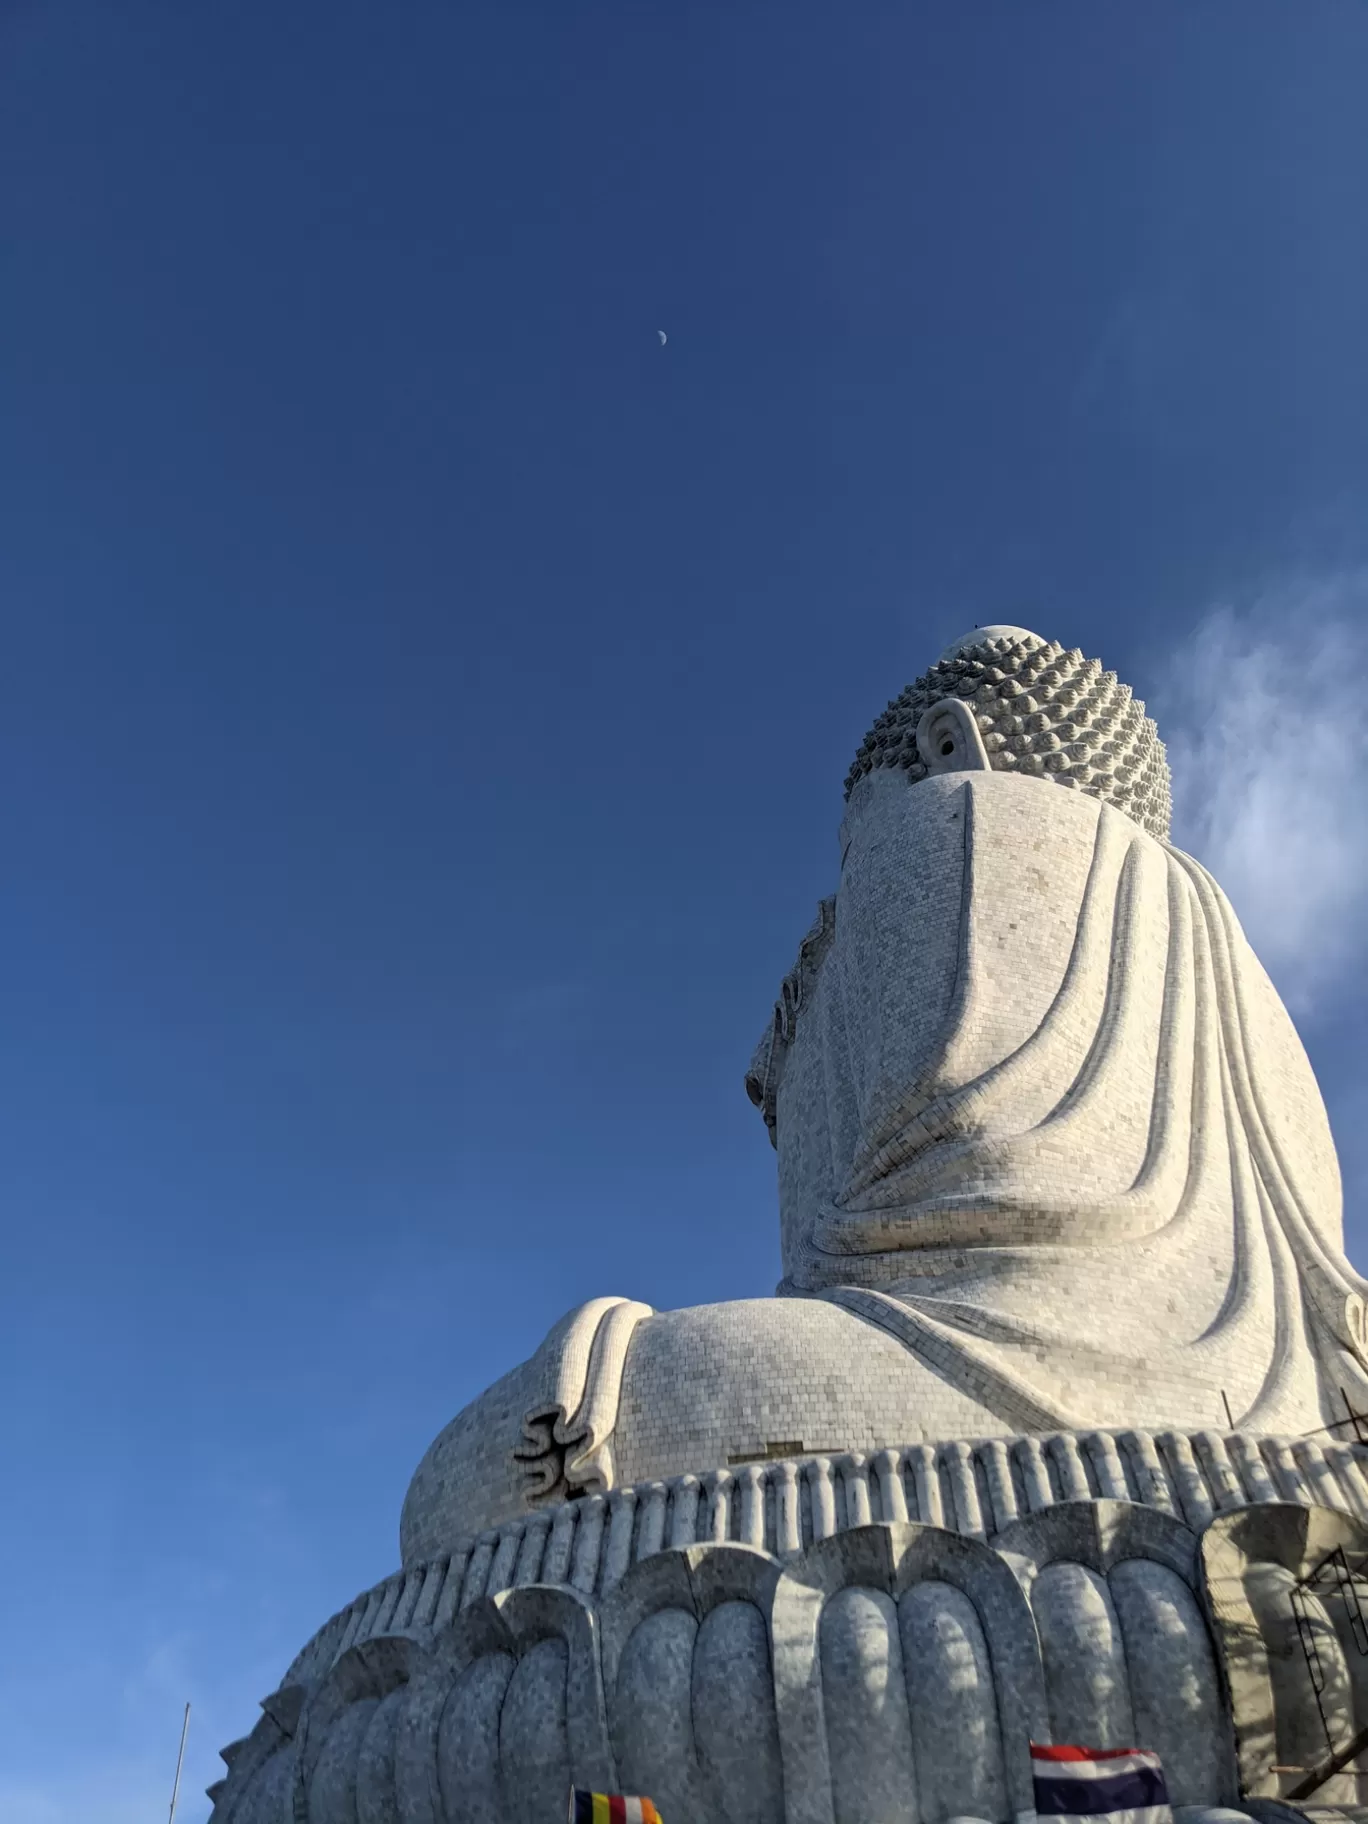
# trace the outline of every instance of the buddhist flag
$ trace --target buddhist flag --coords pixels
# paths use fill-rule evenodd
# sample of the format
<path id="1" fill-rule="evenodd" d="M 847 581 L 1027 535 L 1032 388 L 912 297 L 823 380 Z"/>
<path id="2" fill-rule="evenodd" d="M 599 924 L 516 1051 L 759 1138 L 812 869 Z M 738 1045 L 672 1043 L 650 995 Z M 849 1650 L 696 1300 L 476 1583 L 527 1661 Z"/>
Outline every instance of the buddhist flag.
<path id="1" fill-rule="evenodd" d="M 603 1794 L 572 1788 L 569 1811 L 569 1824 L 661 1824 L 660 1816 L 652 1800 L 647 1797 L 616 1794 Z"/>
<path id="2" fill-rule="evenodd" d="M 1174 1824 L 1160 1756 L 1151 1751 L 1131 1748 L 1097 1749 L 1068 1744 L 1052 1745 L 1030 1744 L 1036 1811 L 1040 1816 L 1087 1824 Z"/>

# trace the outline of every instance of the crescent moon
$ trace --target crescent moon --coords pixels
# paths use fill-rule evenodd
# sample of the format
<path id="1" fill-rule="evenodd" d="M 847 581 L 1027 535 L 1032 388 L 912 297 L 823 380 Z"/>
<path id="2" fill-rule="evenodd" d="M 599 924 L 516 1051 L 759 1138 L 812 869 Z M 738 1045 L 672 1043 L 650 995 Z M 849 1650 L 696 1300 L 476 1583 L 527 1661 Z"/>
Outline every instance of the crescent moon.
<path id="1" fill-rule="evenodd" d="M 665 346 L 667 342 L 667 337 L 666 332 L 662 330 L 658 330 L 658 334 L 661 347 Z"/>

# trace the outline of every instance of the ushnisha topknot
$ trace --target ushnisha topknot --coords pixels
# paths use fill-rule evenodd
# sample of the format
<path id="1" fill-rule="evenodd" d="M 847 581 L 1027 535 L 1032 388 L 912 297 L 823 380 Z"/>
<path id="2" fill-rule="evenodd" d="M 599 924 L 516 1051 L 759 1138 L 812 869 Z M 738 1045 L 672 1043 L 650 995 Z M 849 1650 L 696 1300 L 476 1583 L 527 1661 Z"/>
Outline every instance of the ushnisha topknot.
<path id="1" fill-rule="evenodd" d="M 900 766 L 914 782 L 928 772 L 917 750 L 916 729 L 925 709 L 942 698 L 957 697 L 973 710 L 993 770 L 1014 772 L 1082 790 L 1123 811 L 1157 840 L 1170 839 L 1171 781 L 1164 746 L 1143 705 L 1100 661 L 1016 627 L 985 627 L 954 642 L 931 667 L 886 706 L 863 741 L 844 785 L 847 798 L 859 779 L 877 767 Z"/>

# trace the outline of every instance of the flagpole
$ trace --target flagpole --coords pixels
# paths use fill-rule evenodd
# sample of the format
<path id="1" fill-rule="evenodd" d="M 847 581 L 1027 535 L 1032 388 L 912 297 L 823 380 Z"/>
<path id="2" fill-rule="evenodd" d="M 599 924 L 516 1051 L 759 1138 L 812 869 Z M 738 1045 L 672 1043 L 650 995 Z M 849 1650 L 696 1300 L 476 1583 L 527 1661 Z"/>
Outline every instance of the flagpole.
<path id="1" fill-rule="evenodd" d="M 191 1706 L 187 1701 L 185 1708 L 170 1806 L 168 1824 L 173 1824 L 177 1802 Z"/>

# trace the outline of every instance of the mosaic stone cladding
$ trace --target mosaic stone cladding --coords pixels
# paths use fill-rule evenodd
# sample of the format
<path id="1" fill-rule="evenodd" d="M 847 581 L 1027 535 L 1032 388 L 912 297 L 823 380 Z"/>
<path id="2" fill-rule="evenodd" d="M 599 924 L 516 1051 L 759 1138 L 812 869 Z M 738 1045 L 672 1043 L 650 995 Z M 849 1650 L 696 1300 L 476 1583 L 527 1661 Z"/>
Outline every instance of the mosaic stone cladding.
<path id="1" fill-rule="evenodd" d="M 981 644 L 953 649 L 890 702 L 863 740 L 844 784 L 847 798 L 858 779 L 878 767 L 901 767 L 914 782 L 928 775 L 916 743 L 917 726 L 925 710 L 941 698 L 958 697 L 972 708 L 993 770 L 1040 778 L 1086 792 L 1123 810 L 1152 835 L 1166 842 L 1171 824 L 1171 783 L 1164 746 L 1142 703 L 1097 660 L 1029 633 L 987 637 Z"/>

